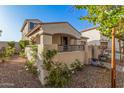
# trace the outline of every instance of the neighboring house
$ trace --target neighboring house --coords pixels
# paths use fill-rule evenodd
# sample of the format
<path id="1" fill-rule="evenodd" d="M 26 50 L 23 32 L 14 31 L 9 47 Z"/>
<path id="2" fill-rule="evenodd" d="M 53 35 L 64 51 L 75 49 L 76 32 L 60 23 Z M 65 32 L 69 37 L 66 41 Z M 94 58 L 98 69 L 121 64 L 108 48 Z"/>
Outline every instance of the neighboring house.
<path id="1" fill-rule="evenodd" d="M 97 30 L 97 27 L 93 27 L 93 28 L 86 29 L 82 31 L 81 32 L 82 36 L 85 36 L 89 38 L 87 42 L 89 46 L 90 45 L 95 45 L 99 46 L 103 48 L 107 48 L 107 49 L 111 50 L 111 40 L 101 34 L 100 31 Z M 116 51 L 119 51 L 119 46 L 118 39 L 115 39 L 116 49 Z"/>

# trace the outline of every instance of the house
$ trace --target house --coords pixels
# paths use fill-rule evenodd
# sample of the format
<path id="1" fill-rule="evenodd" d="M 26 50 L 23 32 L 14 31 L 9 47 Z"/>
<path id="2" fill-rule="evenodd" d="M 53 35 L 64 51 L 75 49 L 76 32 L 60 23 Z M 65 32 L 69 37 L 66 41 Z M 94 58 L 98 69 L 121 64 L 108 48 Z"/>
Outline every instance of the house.
<path id="1" fill-rule="evenodd" d="M 57 55 L 52 59 L 55 62 L 62 62 L 67 64 L 68 65 L 69 65 L 75 62 L 75 60 L 79 60 L 81 63 L 82 64 L 88 64 L 89 60 L 93 57 L 98 57 L 98 52 L 94 52 L 97 54 L 93 54 L 92 51 L 92 47 L 88 46 L 87 47 L 87 42 L 88 38 L 86 36 L 82 36 L 80 32 L 75 29 L 72 25 L 67 22 L 51 22 L 45 23 L 37 19 L 27 19 L 26 21 L 25 19 L 23 26 L 21 30 L 22 34 L 22 40 L 26 40 L 33 41 L 38 47 L 37 60 L 36 62 L 38 70 L 40 80 L 43 85 L 45 84 L 45 80 L 44 79 L 47 75 L 45 70 L 44 70 L 42 66 L 43 64 L 43 56 L 41 56 L 44 49 L 50 50 L 54 49 L 58 51 Z M 28 46 L 25 48 L 25 52 L 27 56 L 28 60 L 31 60 L 30 46 Z M 93 51 L 98 51 L 97 47 L 93 48 L 96 49 Z"/>
<path id="2" fill-rule="evenodd" d="M 82 36 L 85 36 L 89 38 L 87 42 L 88 43 L 88 45 L 97 45 L 97 46 L 100 46 L 101 48 L 108 49 L 108 50 L 111 50 L 111 40 L 101 34 L 100 31 L 97 30 L 97 27 L 89 28 L 82 31 L 81 31 L 81 34 Z M 118 42 L 118 39 L 115 39 L 116 51 L 119 52 L 119 42 Z M 122 43 L 122 42 L 121 42 Z M 123 44 L 122 45 L 123 45 Z"/>
<path id="3" fill-rule="evenodd" d="M 55 61 L 60 61 L 68 63 L 70 62 L 74 62 L 75 59 L 77 59 L 81 61 L 82 62 L 84 62 L 85 57 L 83 53 L 84 53 L 86 43 L 88 38 L 84 36 L 81 36 L 81 33 L 75 29 L 72 25 L 67 22 L 51 22 L 45 23 L 37 19 L 27 19 L 26 21 L 25 19 L 23 26 L 21 30 L 22 34 L 22 40 L 26 40 L 33 41 L 36 45 L 40 46 L 38 47 L 39 51 L 41 51 L 45 48 L 50 49 L 54 49 L 58 51 L 59 52 L 57 56 L 55 57 Z"/>
<path id="4" fill-rule="evenodd" d="M 22 34 L 22 40 L 32 40 L 37 44 L 56 46 L 57 50 L 60 51 L 74 51 L 82 49 L 84 47 L 80 47 L 86 44 L 88 38 L 86 37 L 82 37 L 80 33 L 80 32 L 77 31 L 72 25 L 67 22 L 54 22 L 44 23 L 37 19 L 28 19 L 26 20 L 25 20 L 24 24 L 21 30 Z"/>

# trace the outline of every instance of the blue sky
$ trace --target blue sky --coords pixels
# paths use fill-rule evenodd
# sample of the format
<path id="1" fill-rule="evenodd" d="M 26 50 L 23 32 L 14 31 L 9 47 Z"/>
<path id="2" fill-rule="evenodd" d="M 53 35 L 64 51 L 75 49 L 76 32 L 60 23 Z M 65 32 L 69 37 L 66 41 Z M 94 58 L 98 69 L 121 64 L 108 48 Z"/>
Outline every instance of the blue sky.
<path id="1" fill-rule="evenodd" d="M 19 41 L 21 38 L 21 33 L 20 31 L 22 26 L 25 19 L 39 19 L 44 22 L 61 22 L 66 21 L 73 25 L 78 31 L 80 31 L 87 28 L 92 27 L 94 25 L 86 21 L 83 21 L 79 20 L 79 17 L 87 15 L 87 11 L 85 10 L 78 10 L 76 9 L 72 6 L 46 6 L 40 5 L 42 6 L 35 6 L 29 5 L 27 6 L 0 6 L 0 30 L 4 31 L 3 32 L 1 38 L 0 36 L 0 41 Z"/>

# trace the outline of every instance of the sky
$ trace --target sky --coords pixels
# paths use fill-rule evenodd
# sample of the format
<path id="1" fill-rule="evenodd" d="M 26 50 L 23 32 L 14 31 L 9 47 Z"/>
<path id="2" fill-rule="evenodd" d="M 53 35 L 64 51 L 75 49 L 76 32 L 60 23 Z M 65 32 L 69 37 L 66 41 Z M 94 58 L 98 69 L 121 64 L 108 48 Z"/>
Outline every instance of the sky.
<path id="1" fill-rule="evenodd" d="M 87 15 L 87 11 L 85 10 L 78 10 L 76 9 L 72 6 L 67 5 L 65 6 L 60 5 L 56 6 L 52 5 L 37 5 L 31 6 L 33 5 L 28 5 L 26 6 L 0 6 L 0 30 L 2 30 L 3 31 L 1 36 L 0 37 L 0 41 L 17 41 L 21 40 L 21 33 L 20 31 L 24 22 L 25 19 L 38 19 L 42 21 L 43 22 L 68 22 L 73 26 L 79 31 L 83 30 L 87 28 L 94 27 L 93 24 L 92 24 L 87 21 L 83 20 L 83 21 L 79 19 L 82 15 L 83 16 Z"/>

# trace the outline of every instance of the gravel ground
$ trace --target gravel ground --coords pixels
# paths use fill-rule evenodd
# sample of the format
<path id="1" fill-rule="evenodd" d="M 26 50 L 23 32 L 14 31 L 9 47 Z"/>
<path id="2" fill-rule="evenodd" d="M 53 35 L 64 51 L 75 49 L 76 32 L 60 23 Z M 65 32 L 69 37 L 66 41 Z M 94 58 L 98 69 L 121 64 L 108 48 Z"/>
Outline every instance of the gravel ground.
<path id="1" fill-rule="evenodd" d="M 23 58 L 17 57 L 13 57 L 15 58 L 10 59 L 6 62 L 4 63 L 0 63 L 0 88 L 41 88 L 43 87 L 40 83 L 39 79 L 35 76 L 34 76 L 26 71 L 25 72 L 24 65 L 26 60 Z M 105 68 L 96 67 L 94 66 L 88 65 L 84 67 L 82 71 L 79 71 L 75 73 L 72 77 L 72 82 L 65 87 L 69 88 L 110 88 L 111 86 L 111 71 Z M 124 87 L 124 73 L 117 72 L 117 80 L 116 78 L 117 83 L 117 87 L 121 88 Z"/>
<path id="2" fill-rule="evenodd" d="M 77 73 L 73 75 L 72 82 L 67 86 L 65 87 L 76 88 L 110 88 L 111 86 L 111 71 L 105 68 L 95 67 L 96 66 L 87 65 L 89 66 L 85 66 L 82 71 L 76 72 Z M 116 78 L 117 82 L 115 83 L 117 83 L 117 87 L 122 88 L 120 87 L 124 87 L 124 73 L 117 72 L 117 80 Z"/>
<path id="3" fill-rule="evenodd" d="M 38 88 L 42 87 L 40 83 L 40 82 L 37 77 L 32 75 L 32 74 L 27 72 L 26 70 L 25 72 L 24 65 L 26 60 L 23 58 L 18 57 L 14 57 L 14 58 L 8 60 L 8 61 L 4 63 L 0 63 L 0 88 Z"/>

